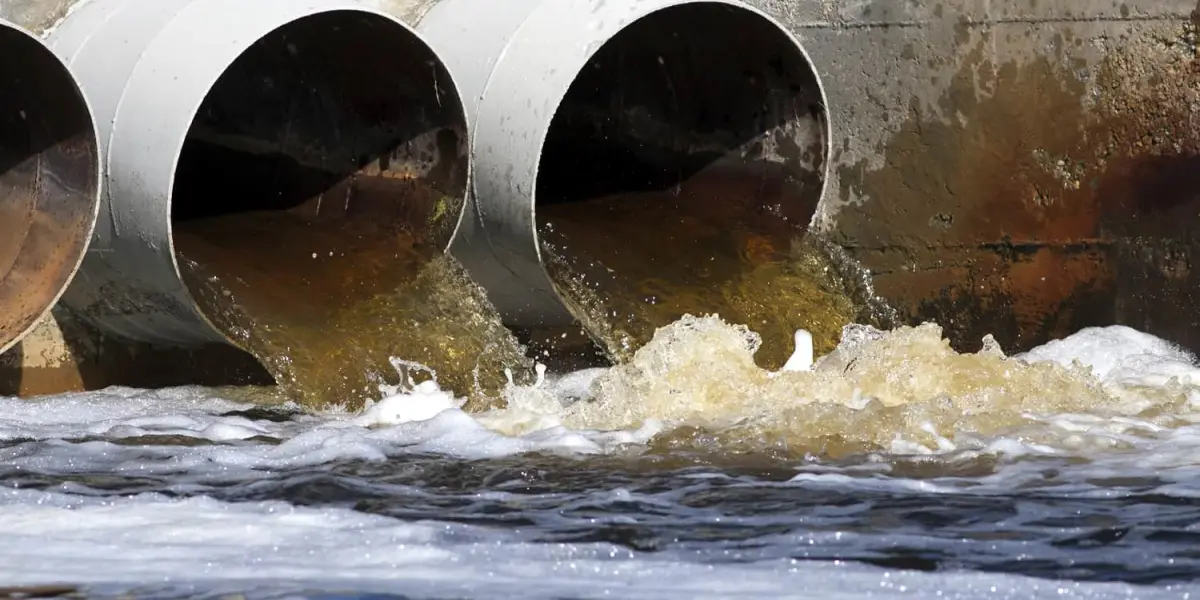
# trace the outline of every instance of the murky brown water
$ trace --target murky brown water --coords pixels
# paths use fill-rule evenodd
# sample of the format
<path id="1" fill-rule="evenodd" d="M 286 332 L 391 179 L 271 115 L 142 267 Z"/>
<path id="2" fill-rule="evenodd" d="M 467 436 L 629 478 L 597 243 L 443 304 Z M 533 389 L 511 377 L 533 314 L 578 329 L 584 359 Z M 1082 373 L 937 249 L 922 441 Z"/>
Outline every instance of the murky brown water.
<path id="1" fill-rule="evenodd" d="M 441 386 L 470 397 L 474 406 L 486 405 L 504 383 L 504 368 L 511 368 L 522 377 L 533 367 L 482 291 L 453 259 L 385 220 L 368 218 L 315 221 L 285 212 L 252 212 L 176 223 L 175 238 L 182 270 L 202 309 L 220 330 L 261 361 L 288 396 L 311 406 L 344 403 L 352 407 L 379 396 L 379 383 L 396 383 L 398 376 L 390 358 L 417 362 L 436 371 Z M 413 371 L 414 379 L 423 379 L 426 374 Z"/>
<path id="2" fill-rule="evenodd" d="M 748 325 L 763 336 L 763 346 L 755 358 L 764 368 L 780 368 L 793 351 L 793 334 L 798 327 L 811 331 L 818 354 L 834 349 L 845 325 L 854 321 L 889 326 L 886 308 L 875 304 L 859 277 L 831 246 L 806 232 L 810 213 L 800 208 L 799 193 L 755 175 L 713 171 L 700 174 L 674 190 L 611 196 L 587 201 L 538 206 L 543 253 L 553 277 L 575 314 L 612 359 L 623 363 L 653 336 L 655 330 L 685 315 L 718 314 L 728 322 Z"/>

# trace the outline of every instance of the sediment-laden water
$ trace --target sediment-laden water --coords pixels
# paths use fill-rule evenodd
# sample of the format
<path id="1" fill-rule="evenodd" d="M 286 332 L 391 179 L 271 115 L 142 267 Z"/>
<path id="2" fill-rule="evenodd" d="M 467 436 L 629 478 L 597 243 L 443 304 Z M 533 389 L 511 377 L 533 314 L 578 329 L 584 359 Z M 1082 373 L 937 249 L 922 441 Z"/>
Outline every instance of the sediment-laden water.
<path id="1" fill-rule="evenodd" d="M 254 354 L 291 398 L 317 408 L 333 403 L 355 407 L 378 396 L 380 385 L 400 382 L 393 358 L 421 365 L 402 374 L 419 380 L 430 378 L 432 369 L 441 385 L 470 397 L 473 406 L 488 407 L 505 383 L 504 369 L 511 369 L 519 377 L 530 377 L 533 365 L 481 289 L 452 258 L 403 229 L 367 219 L 315 221 L 280 212 L 251 212 L 177 223 L 174 234 L 182 272 L 199 305 L 218 328 L 241 347 Z"/>
<path id="2" fill-rule="evenodd" d="M 755 360 L 766 368 L 779 368 L 790 355 L 793 332 L 800 327 L 811 332 L 817 352 L 828 352 L 836 346 L 843 326 L 854 322 L 886 327 L 894 324 L 894 313 L 873 295 L 867 276 L 835 246 L 806 231 L 810 214 L 793 206 L 799 201 L 784 192 L 764 195 L 763 186 L 779 187 L 753 174 L 717 171 L 700 173 L 670 191 L 629 194 L 538 206 L 542 255 L 562 297 L 597 343 L 614 362 L 625 362 L 661 328 L 687 314 L 718 314 L 730 322 L 752 326 L 763 340 Z"/>

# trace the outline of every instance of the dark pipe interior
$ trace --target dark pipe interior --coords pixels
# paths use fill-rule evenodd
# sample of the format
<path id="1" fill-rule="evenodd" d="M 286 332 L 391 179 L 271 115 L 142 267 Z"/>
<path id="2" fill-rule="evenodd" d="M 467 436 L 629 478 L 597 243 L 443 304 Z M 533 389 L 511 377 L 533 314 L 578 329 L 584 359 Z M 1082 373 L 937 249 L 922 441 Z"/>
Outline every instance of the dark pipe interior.
<path id="1" fill-rule="evenodd" d="M 202 312 L 233 341 L 255 354 L 277 379 L 304 360 L 310 361 L 309 380 L 334 381 L 355 359 L 336 356 L 385 326 L 377 321 L 369 333 L 347 323 L 382 296 L 409 286 L 422 268 L 445 249 L 457 225 L 466 193 L 467 168 L 465 115 L 446 67 L 421 40 L 387 18 L 358 11 L 333 11 L 306 17 L 277 29 L 246 50 L 219 78 L 201 105 L 183 147 L 177 169 L 172 200 L 172 234 L 181 272 Z M 348 390 L 323 389 L 318 392 L 346 402 Z M 329 373 L 314 374 L 323 362 L 329 363 Z"/>
<path id="2" fill-rule="evenodd" d="M 337 278 L 322 283 L 313 279 L 314 253 L 323 258 L 353 250 L 369 253 L 372 238 L 404 234 L 416 252 L 440 254 L 452 236 L 465 194 L 467 167 L 464 118 L 456 92 L 442 63 L 417 37 L 400 33 L 396 24 L 381 17 L 354 11 L 335 11 L 299 19 L 265 36 L 240 56 L 217 81 L 200 108 L 181 152 L 172 199 L 172 221 L 176 237 L 203 238 L 211 246 L 254 253 L 249 259 L 268 272 L 261 285 L 298 286 L 344 304 L 398 282 L 366 280 L 388 276 L 386 249 L 360 266 L 379 271 L 361 274 L 357 287 Z M 176 240 L 182 254 L 188 255 L 188 241 Z M 201 253 L 192 247 L 193 260 Z"/>
<path id="3" fill-rule="evenodd" d="M 660 10 L 631 24 L 605 44 L 578 75 L 554 117 L 542 153 L 537 184 L 538 232 L 549 271 L 560 293 L 582 319 L 592 329 L 622 330 L 640 344 L 658 327 L 685 314 L 717 312 L 734 321 L 749 319 L 722 299 L 722 291 L 764 261 L 783 260 L 795 240 L 806 232 L 822 192 L 827 154 L 828 124 L 818 79 L 810 63 L 787 34 L 755 12 L 721 3 L 693 3 Z M 580 284 L 590 288 L 598 297 L 581 300 Z"/>
<path id="4" fill-rule="evenodd" d="M 465 130 L 457 93 L 443 64 L 415 35 L 398 35 L 395 24 L 377 16 L 347 10 L 316 14 L 285 25 L 257 42 L 232 64 L 213 87 L 196 116 L 179 160 L 172 205 L 173 222 L 255 211 L 287 211 L 312 219 L 342 219 L 370 213 L 418 230 L 432 244 L 446 246 L 454 225 L 426 228 L 433 207 L 412 196 L 416 186 L 461 200 L 466 184 Z"/>
<path id="5" fill-rule="evenodd" d="M 89 242 L 96 213 L 98 153 L 91 114 L 71 75 L 46 48 L 18 30 L 0 26 L 0 107 L 0 350 L 26 331 L 54 303 L 71 278 Z"/>
<path id="6" fill-rule="evenodd" d="M 787 177 L 792 185 L 806 188 L 797 194 L 799 205 L 787 208 L 796 215 L 812 214 L 823 180 L 827 126 L 817 76 L 795 46 L 775 25 L 746 10 L 719 3 L 695 3 L 663 9 L 633 23 L 604 44 L 577 77 L 555 115 L 543 150 L 538 179 L 538 205 L 545 205 L 591 199 L 613 193 L 668 190 L 721 159 L 756 173 L 765 170 Z"/>

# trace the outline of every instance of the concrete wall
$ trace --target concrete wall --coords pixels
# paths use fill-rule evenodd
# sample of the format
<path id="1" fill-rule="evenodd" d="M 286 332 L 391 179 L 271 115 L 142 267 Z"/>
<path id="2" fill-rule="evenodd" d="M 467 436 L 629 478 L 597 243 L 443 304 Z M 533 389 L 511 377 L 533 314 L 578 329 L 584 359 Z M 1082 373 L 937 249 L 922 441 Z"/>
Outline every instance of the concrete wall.
<path id="1" fill-rule="evenodd" d="M 1026 347 L 1087 325 L 1127 323 L 1194 347 L 1200 346 L 1192 257 L 1197 245 L 1183 229 L 1200 211 L 1200 64 L 1197 60 L 1196 0 L 1013 0 L 915 1 L 879 0 L 806 4 L 763 2 L 803 35 L 822 71 L 834 116 L 834 173 L 820 223 L 874 271 L 876 288 L 912 319 L 933 318 L 946 326 L 959 345 L 972 348 L 989 331 L 1007 346 Z"/>
<path id="2" fill-rule="evenodd" d="M 1023 348 L 1087 325 L 1125 323 L 1200 348 L 1200 270 L 1191 269 L 1200 239 L 1186 232 L 1200 213 L 1200 66 L 1197 36 L 1200 8 L 1194 0 L 752 0 L 792 28 L 808 48 L 826 85 L 833 122 L 832 178 L 817 221 L 873 272 L 876 289 L 911 320 L 937 319 L 960 347 L 971 348 L 989 331 L 1008 347 Z M 228 364 L 224 350 L 169 356 L 84 335 L 60 309 L 51 321 L 0 361 L 0 392 L 40 392 L 125 381 L 148 369 L 147 356 L 169 365 Z M 0 0 L 0 16 L 42 32 L 66 14 L 70 0 Z M 437 0 L 374 0 L 379 7 L 416 21 Z M 255 377 L 252 366 L 209 368 L 217 376 Z M 90 340 L 69 346 L 67 337 Z M 106 371 L 105 360 L 123 365 Z"/>

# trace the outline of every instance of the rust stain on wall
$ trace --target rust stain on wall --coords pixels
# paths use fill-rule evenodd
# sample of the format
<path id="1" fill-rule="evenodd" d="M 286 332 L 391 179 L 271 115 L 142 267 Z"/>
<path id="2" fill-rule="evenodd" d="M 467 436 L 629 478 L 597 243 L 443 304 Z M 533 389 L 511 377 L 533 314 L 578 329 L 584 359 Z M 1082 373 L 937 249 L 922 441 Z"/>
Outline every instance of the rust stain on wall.
<path id="1" fill-rule="evenodd" d="M 957 348 L 974 349 L 989 332 L 1009 350 L 1025 349 L 1088 325 L 1130 324 L 1195 348 L 1200 342 L 1200 276 L 1190 268 L 1200 251 L 1200 234 L 1189 234 L 1200 217 L 1200 94 L 1200 63 L 1197 59 L 1196 26 L 1182 22 L 1173 36 L 1106 39 L 1110 49 L 1101 63 L 1090 65 L 1069 53 L 1084 44 L 1068 30 L 1056 36 L 1053 52 L 1031 61 L 1001 60 L 990 54 L 992 30 L 980 31 L 933 115 L 914 100 L 904 124 L 881 151 L 886 164 L 874 170 L 863 162 L 838 169 L 845 205 L 838 216 L 834 235 L 876 274 L 876 289 L 911 321 L 935 320 L 943 325 Z M 960 44 L 970 40 L 965 24 L 960 27 Z M 1076 73 L 1091 73 L 1091 88 Z M 851 193 L 866 200 L 851 206 Z"/>

